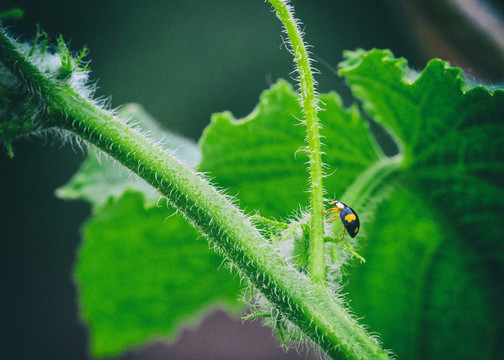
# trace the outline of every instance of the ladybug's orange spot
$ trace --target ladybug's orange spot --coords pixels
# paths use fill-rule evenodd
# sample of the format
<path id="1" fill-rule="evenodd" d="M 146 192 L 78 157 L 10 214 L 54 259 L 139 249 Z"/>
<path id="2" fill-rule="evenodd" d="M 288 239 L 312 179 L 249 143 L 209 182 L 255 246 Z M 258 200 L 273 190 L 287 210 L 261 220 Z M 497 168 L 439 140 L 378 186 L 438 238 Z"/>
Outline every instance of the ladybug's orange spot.
<path id="1" fill-rule="evenodd" d="M 354 214 L 349 214 L 344 217 L 344 220 L 349 223 L 356 220 L 356 215 Z"/>

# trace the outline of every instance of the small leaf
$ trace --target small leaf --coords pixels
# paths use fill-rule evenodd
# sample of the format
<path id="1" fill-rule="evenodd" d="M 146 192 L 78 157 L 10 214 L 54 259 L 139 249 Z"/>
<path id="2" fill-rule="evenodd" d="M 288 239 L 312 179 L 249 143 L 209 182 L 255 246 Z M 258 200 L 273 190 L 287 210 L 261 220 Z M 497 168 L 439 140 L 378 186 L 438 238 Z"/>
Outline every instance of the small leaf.
<path id="1" fill-rule="evenodd" d="M 122 166 L 109 158 L 98 159 L 96 154 L 90 153 L 87 158 L 81 165 L 79 170 L 71 179 L 68 183 L 56 190 L 57 197 L 69 200 L 83 200 L 89 202 L 95 209 L 103 206 L 110 197 L 118 197 L 127 189 L 135 189 L 144 193 L 148 202 L 154 203 L 159 197 L 153 188 L 140 178 L 133 174 L 129 174 Z"/>

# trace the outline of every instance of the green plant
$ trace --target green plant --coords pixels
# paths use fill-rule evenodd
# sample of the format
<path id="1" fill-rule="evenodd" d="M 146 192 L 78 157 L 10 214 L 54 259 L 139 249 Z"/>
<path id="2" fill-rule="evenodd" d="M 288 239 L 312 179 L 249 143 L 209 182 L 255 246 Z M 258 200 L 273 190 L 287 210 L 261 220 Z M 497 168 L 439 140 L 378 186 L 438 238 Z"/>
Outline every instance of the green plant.
<path id="1" fill-rule="evenodd" d="M 167 148 L 192 166 L 198 164 L 199 150 L 185 140 L 166 133 L 164 140 L 146 139 L 145 131 L 161 132 L 137 109 L 126 108 L 121 117 L 104 110 L 91 100 L 80 56 L 72 58 L 60 37 L 57 55 L 47 52 L 45 46 L 16 44 L 3 34 L 1 41 L 3 114 L 0 135 L 10 152 L 10 138 L 21 134 L 49 128 L 70 131 L 109 154 L 163 194 L 212 244 L 252 285 L 246 295 L 256 316 L 265 317 L 286 343 L 308 337 L 332 357 L 371 358 L 388 356 L 345 310 L 336 294 L 347 277 L 343 265 L 351 260 L 348 250 L 330 241 L 340 230 L 329 226 L 323 231 L 322 172 L 315 97 L 309 66 L 297 27 L 284 3 L 272 1 L 287 29 L 299 68 L 304 109 L 299 107 L 296 93 L 282 81 L 264 94 L 254 114 L 236 123 L 229 113 L 215 115 L 200 144 L 203 157 L 197 170 L 213 174 L 218 185 L 239 193 L 241 205 L 261 214 L 246 217 L 229 199 L 190 169 L 173 158 Z M 495 297 L 464 269 L 469 263 L 482 277 L 494 282 L 479 258 L 502 266 L 501 219 L 503 205 L 499 180 L 502 175 L 502 128 L 503 92 L 470 85 L 459 71 L 438 60 L 432 61 L 421 75 L 408 69 L 404 60 L 394 58 L 388 51 L 350 52 L 340 69 L 369 115 L 389 130 L 399 145 L 399 154 L 391 159 L 383 155 L 355 106 L 345 110 L 336 94 L 320 95 L 325 111 L 318 115 L 323 123 L 327 154 L 323 160 L 338 171 L 323 180 L 327 190 L 359 211 L 364 223 L 375 225 L 366 229 L 370 243 L 364 252 L 369 264 L 352 270 L 360 281 L 350 283 L 350 292 L 362 295 L 353 300 L 364 309 L 394 307 L 385 295 L 395 290 L 385 283 L 391 277 L 401 282 L 402 292 L 416 292 L 415 302 L 395 308 L 396 316 L 414 324 L 401 334 L 384 334 L 386 339 L 399 336 L 404 344 L 414 344 L 416 354 L 435 352 L 444 346 L 442 336 L 419 340 L 420 324 L 445 319 L 437 330 L 448 333 L 455 319 L 472 326 L 475 319 L 488 325 L 478 333 L 478 342 L 494 342 L 502 320 L 490 321 L 497 310 Z M 79 173 L 59 193 L 62 197 L 86 199 L 93 204 L 93 218 L 87 223 L 77 273 L 83 304 L 83 315 L 92 330 L 94 354 L 108 356 L 157 335 L 171 334 L 179 321 L 216 298 L 232 303 L 239 289 L 224 275 L 206 278 L 208 263 L 220 262 L 213 254 L 204 251 L 205 243 L 193 241 L 197 235 L 178 215 L 163 221 L 171 212 L 154 206 L 157 196 L 142 182 L 119 177 L 108 161 L 102 168 L 92 153 Z M 204 298 L 196 291 L 193 304 L 180 304 L 188 295 L 183 291 L 172 305 L 181 318 L 160 316 L 174 311 L 164 301 L 165 290 L 150 298 L 161 282 L 172 291 L 181 275 L 200 288 L 211 281 L 227 283 L 228 295 L 207 288 Z M 125 276 L 131 283 L 131 292 L 115 290 L 117 297 L 104 299 L 103 292 L 118 286 L 116 278 Z M 296 151 L 303 146 L 303 128 L 291 126 L 294 118 L 306 118 L 309 157 Z M 477 317 L 440 316 L 450 307 L 464 309 L 468 300 Z M 452 350 L 464 354 L 473 351 L 490 356 L 495 346 L 470 349 L 463 337 L 460 346 Z M 402 264 L 420 269 L 416 279 L 396 275 Z M 305 161 L 310 163 L 310 202 L 306 201 Z M 136 129 L 118 119 L 133 116 L 143 129 Z M 459 283 L 468 281 L 476 291 L 467 297 Z M 166 264 L 181 261 L 173 270 L 179 271 L 174 277 L 164 271 Z M 388 318 L 374 317 L 373 329 L 380 330 Z M 479 204 L 480 218 L 466 212 L 471 204 Z M 421 311 L 425 305 L 437 305 L 427 319 Z M 448 302 L 442 289 L 449 286 L 454 295 Z M 114 318 L 102 315 L 112 308 L 120 308 Z M 433 273 L 442 275 L 441 280 L 427 282 Z M 302 204 L 310 210 L 291 213 Z M 173 256 L 182 246 L 184 256 Z M 393 257 L 385 263 L 380 253 Z M 457 264 L 448 267 L 455 253 Z M 425 293 L 433 298 L 421 303 Z M 35 55 L 46 59 L 35 64 Z M 468 242 L 451 243 L 457 237 Z M 115 268 L 115 276 L 103 277 Z M 271 218 L 289 219 L 279 223 Z"/>

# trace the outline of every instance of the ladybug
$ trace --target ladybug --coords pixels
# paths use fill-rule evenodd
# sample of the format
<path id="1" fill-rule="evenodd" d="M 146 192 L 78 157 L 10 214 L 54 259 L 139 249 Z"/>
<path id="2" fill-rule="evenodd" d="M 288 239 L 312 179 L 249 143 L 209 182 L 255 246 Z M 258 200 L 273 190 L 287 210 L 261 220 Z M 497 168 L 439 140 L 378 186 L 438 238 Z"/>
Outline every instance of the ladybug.
<path id="1" fill-rule="evenodd" d="M 345 204 L 339 201 L 328 200 L 328 203 L 334 207 L 327 210 L 322 214 L 327 214 L 329 213 L 336 214 L 332 219 L 326 222 L 330 223 L 340 218 L 342 222 L 344 227 L 342 232 L 339 237 L 341 242 L 345 234 L 345 230 L 348 231 L 349 235 L 353 238 L 358 234 L 360 226 L 360 222 L 357 213 L 353 209 L 349 207 Z"/>

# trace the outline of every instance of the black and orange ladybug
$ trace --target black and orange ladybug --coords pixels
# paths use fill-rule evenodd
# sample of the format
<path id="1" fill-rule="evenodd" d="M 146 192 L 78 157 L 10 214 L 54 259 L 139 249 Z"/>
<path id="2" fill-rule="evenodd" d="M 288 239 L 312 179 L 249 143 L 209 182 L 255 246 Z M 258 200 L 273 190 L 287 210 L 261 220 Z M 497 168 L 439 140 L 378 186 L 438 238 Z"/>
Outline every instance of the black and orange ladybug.
<path id="1" fill-rule="evenodd" d="M 360 222 L 357 213 L 353 209 L 349 207 L 345 204 L 339 201 L 329 200 L 328 199 L 328 203 L 333 206 L 331 209 L 326 210 L 323 214 L 336 214 L 332 219 L 326 222 L 330 223 L 340 218 L 342 222 L 344 227 L 343 231 L 340 235 L 340 240 L 342 240 L 346 231 L 344 230 L 348 231 L 349 235 L 353 238 L 358 234 L 360 226 Z"/>

